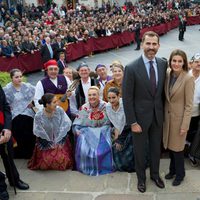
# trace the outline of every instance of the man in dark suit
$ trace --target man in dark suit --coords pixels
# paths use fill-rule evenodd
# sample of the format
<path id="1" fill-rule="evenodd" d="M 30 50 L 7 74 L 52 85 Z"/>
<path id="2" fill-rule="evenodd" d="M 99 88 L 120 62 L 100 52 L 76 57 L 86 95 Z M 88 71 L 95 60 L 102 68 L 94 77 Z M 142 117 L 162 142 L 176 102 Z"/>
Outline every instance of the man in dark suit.
<path id="1" fill-rule="evenodd" d="M 53 51 L 53 47 L 52 47 L 50 38 L 48 37 L 45 38 L 45 42 L 46 42 L 44 46 L 42 46 L 41 50 L 40 50 L 42 58 L 43 63 L 45 63 L 50 60 L 53 59 L 54 55 Z"/>
<path id="2" fill-rule="evenodd" d="M 184 33 L 186 30 L 186 22 L 187 24 L 186 17 L 181 15 L 179 17 L 179 40 L 182 41 L 184 40 Z"/>
<path id="3" fill-rule="evenodd" d="M 7 58 L 12 57 L 14 57 L 14 55 L 12 47 L 9 45 L 8 46 L 8 42 L 6 40 L 2 40 L 1 52 L 2 56 L 6 56 Z"/>
<path id="4" fill-rule="evenodd" d="M 167 65 L 166 61 L 156 57 L 155 56 L 159 48 L 159 36 L 154 32 L 151 31 L 144 34 L 142 40 L 142 44 L 143 54 L 137 59 L 126 66 L 125 71 L 123 85 L 123 101 L 127 124 L 131 125 L 131 129 L 133 133 L 133 139 L 135 158 L 135 165 L 138 181 L 137 189 L 142 193 L 146 191 L 146 181 L 145 164 L 146 144 L 148 143 L 149 147 L 150 161 L 150 176 L 151 178 L 159 188 L 164 188 L 165 186 L 162 180 L 159 175 L 160 150 L 162 134 L 163 114 L 163 90 Z"/>
<path id="5" fill-rule="evenodd" d="M 140 26 L 140 22 L 138 21 L 136 21 L 134 30 L 135 34 L 135 39 L 137 46 L 135 50 L 140 50 L 140 28 L 141 30 Z"/>
<path id="6" fill-rule="evenodd" d="M 59 70 L 59 74 L 63 74 L 64 67 L 65 69 L 67 66 L 65 58 L 65 53 L 64 52 L 60 52 L 59 59 L 57 62 Z"/>
<path id="7" fill-rule="evenodd" d="M 78 110 L 84 103 L 88 102 L 88 89 L 92 86 L 98 86 L 99 88 L 99 83 L 97 79 L 97 75 L 95 73 L 91 73 L 90 70 L 89 65 L 88 67 L 87 63 L 81 62 L 83 63 L 80 63 L 77 69 L 78 72 L 80 77 L 79 83 L 75 91 L 77 107 Z"/>
<path id="8" fill-rule="evenodd" d="M 31 42 L 30 43 L 29 39 L 27 35 L 25 36 L 24 37 L 24 41 L 22 43 L 22 51 L 25 53 L 29 53 L 34 54 L 34 50 L 36 49 L 34 44 Z"/>
<path id="9" fill-rule="evenodd" d="M 8 104 L 6 100 L 5 94 L 3 90 L 0 85 L 0 154 L 2 158 L 6 173 L 6 175 L 11 186 L 15 185 L 18 189 L 24 190 L 29 189 L 29 186 L 21 180 L 20 179 L 17 169 L 13 160 L 12 151 L 11 132 L 11 124 L 12 118 L 9 105 Z M 0 172 L 0 199 L 3 200 L 8 200 L 9 196 L 7 191 L 7 187 L 5 181 L 5 177 L 4 173 Z"/>
<path id="10" fill-rule="evenodd" d="M 59 60 L 59 56 L 61 52 L 65 52 L 66 48 L 65 49 L 65 45 L 61 40 L 61 38 L 59 34 L 56 38 L 56 42 L 52 44 L 53 49 L 54 53 L 54 58 L 58 61 Z"/>

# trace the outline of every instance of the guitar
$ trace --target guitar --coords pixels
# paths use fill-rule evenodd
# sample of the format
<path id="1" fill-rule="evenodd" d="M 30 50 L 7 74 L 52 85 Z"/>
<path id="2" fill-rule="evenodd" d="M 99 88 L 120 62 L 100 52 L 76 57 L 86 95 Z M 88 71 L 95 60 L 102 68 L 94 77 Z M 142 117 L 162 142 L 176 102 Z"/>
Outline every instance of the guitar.
<path id="1" fill-rule="evenodd" d="M 81 79 L 78 79 L 74 80 L 67 90 L 65 94 L 55 94 L 56 98 L 57 96 L 58 101 L 58 105 L 63 108 L 65 112 L 68 110 L 69 104 L 67 96 L 67 92 L 71 92 L 75 90 L 79 83 L 79 80 Z"/>

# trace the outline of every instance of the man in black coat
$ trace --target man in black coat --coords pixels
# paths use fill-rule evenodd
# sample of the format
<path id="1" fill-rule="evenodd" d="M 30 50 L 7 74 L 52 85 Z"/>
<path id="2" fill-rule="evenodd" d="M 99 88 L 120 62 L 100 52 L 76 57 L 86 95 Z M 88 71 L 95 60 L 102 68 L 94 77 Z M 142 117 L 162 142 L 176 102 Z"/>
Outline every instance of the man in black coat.
<path id="1" fill-rule="evenodd" d="M 5 94 L 0 85 L 0 154 L 2 158 L 6 173 L 6 175 L 11 186 L 15 186 L 16 188 L 24 190 L 29 189 L 29 186 L 21 180 L 20 179 L 17 169 L 13 160 L 12 150 L 13 150 L 11 138 L 11 124 L 12 118 L 9 105 L 6 100 Z M 5 181 L 5 177 L 4 173 L 0 172 L 0 199 L 3 200 L 8 200 L 9 196 L 7 191 L 7 187 Z"/>
<path id="2" fill-rule="evenodd" d="M 140 50 L 140 31 L 141 27 L 140 29 L 140 23 L 137 21 L 135 24 L 134 33 L 135 31 L 135 39 L 137 46 L 135 50 Z"/>
<path id="3" fill-rule="evenodd" d="M 56 42 L 52 44 L 54 54 L 54 58 L 58 61 L 59 60 L 59 56 L 61 52 L 65 52 L 66 48 L 65 49 L 65 44 L 61 41 L 61 37 L 58 35 L 56 38 Z"/>
<path id="4" fill-rule="evenodd" d="M 50 37 L 46 37 L 45 40 L 46 42 L 44 46 L 42 46 L 41 50 L 40 50 L 42 58 L 43 63 L 45 63 L 50 60 L 53 59 L 54 56 L 53 47 L 51 44 L 51 42 Z"/>
<path id="5" fill-rule="evenodd" d="M 159 36 L 154 32 L 150 31 L 143 34 L 142 42 L 143 54 L 137 59 L 128 64 L 125 69 L 122 94 L 127 125 L 131 125 L 131 129 L 133 133 L 133 141 L 135 161 L 135 167 L 138 180 L 137 188 L 142 193 L 146 191 L 146 175 L 145 170 L 146 146 L 148 141 L 149 146 L 150 162 L 150 176 L 158 188 L 164 188 L 165 186 L 159 175 L 160 151 L 164 110 L 163 105 L 163 97 L 165 77 L 167 67 L 167 63 L 165 60 L 155 57 L 156 54 L 160 46 L 159 41 Z"/>
<path id="6" fill-rule="evenodd" d="M 67 64 L 65 58 L 65 53 L 64 52 L 60 52 L 59 56 L 59 60 L 57 62 L 59 70 L 59 74 L 63 74 L 64 67 L 65 69 L 67 66 Z"/>
<path id="7" fill-rule="evenodd" d="M 31 41 L 30 43 L 28 36 L 24 36 L 24 41 L 22 43 L 22 51 L 25 53 L 29 53 L 34 54 L 34 50 L 36 49 L 35 46 Z"/>
<path id="8" fill-rule="evenodd" d="M 89 67 L 86 62 L 85 64 L 84 62 L 82 63 L 80 63 L 78 68 L 77 69 L 78 72 L 80 77 L 79 85 L 77 87 L 75 91 L 77 107 L 78 109 L 84 104 L 87 102 L 88 102 L 88 89 L 92 86 L 100 86 L 98 80 L 97 81 L 97 75 L 94 73 L 92 74 Z M 96 77 L 94 77 L 95 75 Z"/>
<path id="9" fill-rule="evenodd" d="M 186 17 L 182 16 L 179 16 L 179 40 L 182 41 L 184 40 L 184 34 L 186 30 L 186 25 L 187 21 L 186 23 Z"/>

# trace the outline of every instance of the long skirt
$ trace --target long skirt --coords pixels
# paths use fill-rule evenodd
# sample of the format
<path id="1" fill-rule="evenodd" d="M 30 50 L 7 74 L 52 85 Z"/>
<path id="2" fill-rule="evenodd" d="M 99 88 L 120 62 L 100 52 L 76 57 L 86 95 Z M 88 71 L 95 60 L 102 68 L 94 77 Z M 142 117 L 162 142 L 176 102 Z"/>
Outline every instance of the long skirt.
<path id="1" fill-rule="evenodd" d="M 113 172 L 112 148 L 110 133 L 110 127 L 94 128 L 88 127 L 84 127 L 80 129 L 80 134 L 77 139 L 75 155 L 76 165 L 77 170 L 85 174 L 94 176 L 97 175 L 101 175 Z"/>
<path id="2" fill-rule="evenodd" d="M 35 169 L 42 170 L 61 170 L 72 169 L 73 165 L 72 149 L 69 140 L 69 138 L 67 138 L 65 143 L 63 145 L 59 144 L 54 147 L 55 148 L 45 149 L 41 149 L 41 145 L 37 140 L 35 147 L 32 158 L 31 159 L 28 163 L 28 168 L 32 170 L 37 170 Z"/>
<path id="3" fill-rule="evenodd" d="M 133 139 L 131 130 L 123 130 L 123 131 L 117 140 L 113 141 L 113 155 L 115 170 L 120 171 L 135 172 L 135 167 L 134 154 L 133 143 Z M 122 148 L 119 150 L 116 149 L 116 143 L 121 144 Z"/>
<path id="4" fill-rule="evenodd" d="M 29 159 L 32 155 L 35 144 L 35 137 L 33 133 L 33 118 L 25 115 L 17 115 L 12 121 L 12 134 L 17 143 L 17 147 L 14 148 L 14 158 L 22 158 Z"/>

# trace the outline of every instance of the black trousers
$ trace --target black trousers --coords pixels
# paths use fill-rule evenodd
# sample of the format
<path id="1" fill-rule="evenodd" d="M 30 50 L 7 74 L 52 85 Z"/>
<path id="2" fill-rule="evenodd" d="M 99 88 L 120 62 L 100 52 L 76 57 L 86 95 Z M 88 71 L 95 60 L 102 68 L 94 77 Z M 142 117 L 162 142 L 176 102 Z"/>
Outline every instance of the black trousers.
<path id="1" fill-rule="evenodd" d="M 13 159 L 13 150 L 11 138 L 8 143 L 4 144 L 1 144 L 0 147 L 0 154 L 3 161 L 4 166 L 7 178 L 8 178 L 9 183 L 13 185 L 17 182 L 19 181 L 19 174 L 17 170 L 16 166 Z M 2 177 L 1 175 L 1 180 L 3 180 Z M 9 153 L 9 157 L 8 155 Z"/>
<path id="2" fill-rule="evenodd" d="M 176 176 L 176 180 L 183 180 L 185 176 L 184 159 L 184 151 L 176 152 L 170 150 L 169 152 L 170 162 L 169 170 L 170 174 L 175 174 Z"/>
<path id="3" fill-rule="evenodd" d="M 198 124 L 200 120 L 200 116 L 195 116 L 197 117 L 192 117 L 191 120 L 187 136 L 187 138 L 186 138 L 188 142 L 192 143 L 193 140 L 195 135 L 197 132 L 198 128 Z"/>
<path id="4" fill-rule="evenodd" d="M 179 40 L 183 40 L 184 38 L 184 30 L 179 30 Z"/>
<path id="5" fill-rule="evenodd" d="M 135 39 L 137 46 L 137 47 L 135 48 L 140 49 L 140 37 L 136 37 Z"/>
<path id="6" fill-rule="evenodd" d="M 151 123 L 143 125 L 138 122 L 139 124 L 142 128 L 142 133 L 133 133 L 133 142 L 135 161 L 135 168 L 137 176 L 139 182 L 145 182 L 146 180 L 146 171 L 145 173 L 146 168 L 146 164 L 147 144 L 149 145 L 149 150 L 148 148 L 150 163 L 150 174 L 151 178 L 156 179 L 159 177 L 159 171 L 160 159 L 161 147 L 162 129 L 162 125 L 160 126 L 156 123 L 156 119 L 154 118 Z"/>
<path id="7" fill-rule="evenodd" d="M 7 186 L 5 182 L 5 176 L 1 171 L 0 174 L 0 192 L 2 192 L 6 190 L 7 188 Z"/>

